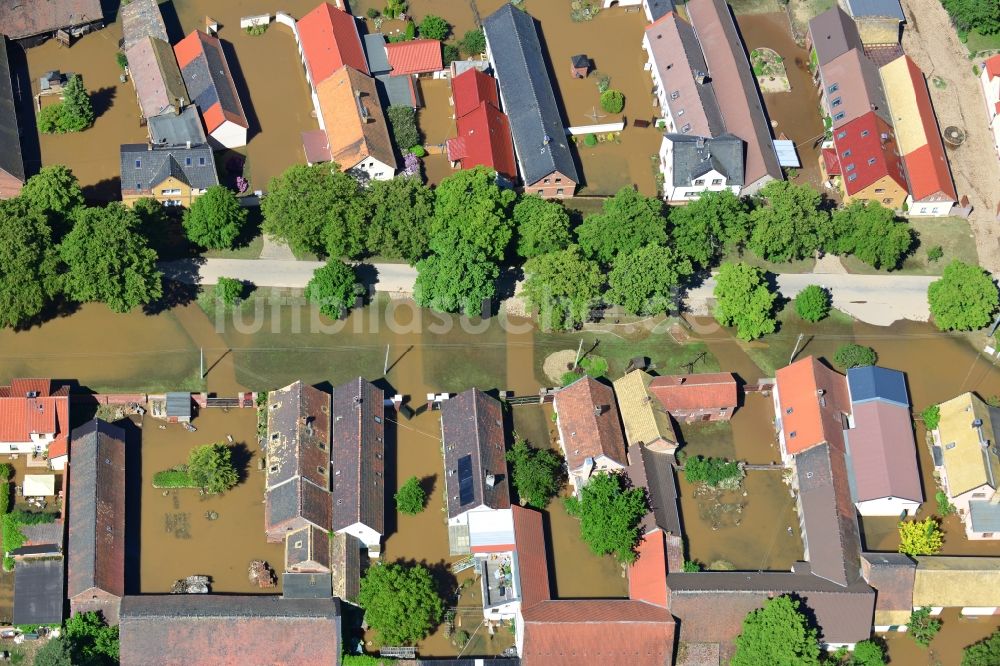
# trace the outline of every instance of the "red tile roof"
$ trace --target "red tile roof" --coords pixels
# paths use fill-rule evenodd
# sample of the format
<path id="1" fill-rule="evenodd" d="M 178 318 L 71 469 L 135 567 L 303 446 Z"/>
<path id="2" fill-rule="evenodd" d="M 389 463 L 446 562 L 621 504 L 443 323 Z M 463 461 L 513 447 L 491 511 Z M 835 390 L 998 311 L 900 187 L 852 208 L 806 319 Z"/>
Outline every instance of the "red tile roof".
<path id="1" fill-rule="evenodd" d="M 51 457 L 66 455 L 68 449 L 69 421 L 69 402 L 68 391 L 62 388 L 53 392 L 51 380 L 45 379 L 14 379 L 8 387 L 0 387 L 0 441 L 14 443 L 30 443 L 32 434 L 55 435 L 55 439 L 50 443 L 48 450 Z"/>
<path id="2" fill-rule="evenodd" d="M 675 626 L 674 618 L 666 609 L 639 601 L 612 599 L 597 600 L 559 600 L 545 601 L 523 611 L 524 625 L 524 642 L 521 654 L 522 666 L 577 666 L 581 664 L 616 663 L 632 666 L 665 666 L 672 664 Z"/>
<path id="3" fill-rule="evenodd" d="M 322 3 L 304 16 L 296 24 L 304 57 L 311 74 L 313 86 L 316 86 L 346 64 L 365 74 L 369 73 L 354 17 L 328 3 Z"/>
<path id="4" fill-rule="evenodd" d="M 987 73 L 990 80 L 996 77 L 1000 76 L 1000 54 L 997 54 L 986 60 L 984 64 L 984 68 Z"/>
<path id="5" fill-rule="evenodd" d="M 641 601 L 666 608 L 668 599 L 667 578 L 667 564 L 666 549 L 663 531 L 659 529 L 646 533 L 637 547 L 638 559 L 628 568 L 629 597 L 634 600 Z"/>
<path id="6" fill-rule="evenodd" d="M 483 101 L 499 108 L 499 101 L 496 80 L 491 76 L 476 68 L 472 68 L 451 79 L 452 96 L 455 109 L 455 117 L 459 118 L 478 108 Z"/>
<path id="7" fill-rule="evenodd" d="M 815 357 L 809 356 L 776 371 L 776 388 L 779 399 L 781 425 L 788 454 L 797 454 L 828 441 L 843 451 L 843 443 L 841 415 L 849 410 L 846 378 L 819 362 Z"/>
<path id="8" fill-rule="evenodd" d="M 823 148 L 821 152 L 825 170 L 828 176 L 837 176 L 841 175 L 841 168 L 836 150 L 833 148 Z"/>
<path id="9" fill-rule="evenodd" d="M 736 379 L 733 373 L 706 373 L 687 375 L 660 376 L 653 379 L 649 387 L 650 392 L 657 398 L 668 412 L 679 410 L 691 410 L 726 407 L 733 410 L 738 404 Z"/>
<path id="10" fill-rule="evenodd" d="M 208 133 L 212 133 L 228 120 L 243 128 L 249 128 L 220 40 L 196 29 L 174 46 L 175 55 L 190 96 L 193 102 L 198 105 Z M 207 100 L 215 100 L 209 106 Z"/>
<path id="11" fill-rule="evenodd" d="M 623 466 L 627 465 L 625 445 L 616 402 L 611 388 L 586 375 L 557 393 L 554 400 L 554 406 L 558 415 L 560 435 L 563 439 L 568 468 L 571 472 L 583 466 L 587 458 L 596 458 L 603 455 Z"/>
<path id="12" fill-rule="evenodd" d="M 879 116 L 874 112 L 869 112 L 834 130 L 834 140 L 842 168 L 845 187 L 848 195 L 853 195 L 887 176 L 897 182 L 905 190 L 906 186 L 901 158 L 896 154 L 897 150 L 893 129 Z M 851 152 L 845 156 L 845 151 Z"/>
<path id="13" fill-rule="evenodd" d="M 482 165 L 493 169 L 510 181 L 516 180 L 517 175 L 515 158 L 509 120 L 496 106 L 483 101 L 475 110 L 457 119 L 458 136 L 448 140 L 447 144 L 449 160 L 459 162 L 464 170 Z"/>
<path id="14" fill-rule="evenodd" d="M 435 72 L 443 69 L 442 49 L 440 41 L 429 39 L 417 39 L 409 41 L 386 44 L 386 51 L 391 69 L 390 76 L 396 76 Z"/>
<path id="15" fill-rule="evenodd" d="M 546 549 L 542 519 L 542 515 L 537 511 L 513 505 L 512 511 L 519 575 L 521 606 L 526 609 L 551 598 Z"/>

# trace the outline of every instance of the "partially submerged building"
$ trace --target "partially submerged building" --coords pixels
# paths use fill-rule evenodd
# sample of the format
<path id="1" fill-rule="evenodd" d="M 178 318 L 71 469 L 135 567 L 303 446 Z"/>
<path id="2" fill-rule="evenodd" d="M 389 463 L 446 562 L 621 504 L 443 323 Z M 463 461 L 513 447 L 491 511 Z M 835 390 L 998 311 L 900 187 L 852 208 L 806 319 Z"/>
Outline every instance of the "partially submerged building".
<path id="1" fill-rule="evenodd" d="M 104 26 L 104 16 L 100 0 L 63 0 L 56 2 L 49 0 L 19 0 L 0 2 L 0 32 L 13 40 L 23 40 L 25 44 L 32 46 L 43 42 L 53 36 L 68 44 L 70 39 Z"/>
<path id="2" fill-rule="evenodd" d="M 122 199 L 126 206 L 131 207 L 141 198 L 153 198 L 166 206 L 189 206 L 210 188 L 219 184 L 212 148 L 207 145 L 175 145 L 125 144 L 120 147 L 120 176 Z"/>
<path id="3" fill-rule="evenodd" d="M 190 100 L 172 49 L 169 43 L 156 37 L 146 36 L 137 41 L 125 50 L 129 71 L 136 93 L 142 117 L 147 119 L 165 113 L 179 113 Z"/>
<path id="4" fill-rule="evenodd" d="M 73 432 L 69 483 L 68 530 L 68 569 L 66 594 L 69 599 L 71 613 L 100 612 L 109 625 L 118 624 L 120 602 L 124 595 L 125 523 L 125 431 L 98 418 L 77 428 Z"/>
<path id="5" fill-rule="evenodd" d="M 871 45 L 875 46 L 891 44 L 898 44 L 900 37 L 901 25 L 907 21 L 898 0 L 845 0 L 845 7 L 857 25 L 861 41 L 867 46 Z"/>
<path id="6" fill-rule="evenodd" d="M 556 424 L 561 448 L 566 461 L 570 483 L 578 493 L 594 473 L 624 470 L 628 464 L 624 439 L 618 410 L 612 388 L 586 375 L 556 392 L 553 405 L 557 416 Z"/>
<path id="7" fill-rule="evenodd" d="M 729 421 L 739 405 L 739 386 L 735 376 L 731 373 L 720 372 L 683 375 L 667 375 L 654 377 L 649 386 L 650 392 L 674 418 L 690 423 L 701 421 Z"/>
<path id="8" fill-rule="evenodd" d="M 391 67 L 386 49 L 386 40 L 382 33 L 363 34 L 362 41 L 370 75 L 374 78 L 381 102 L 384 107 L 395 106 L 408 106 L 415 109 L 423 105 L 416 79 L 411 76 L 393 76 Z"/>
<path id="9" fill-rule="evenodd" d="M 640 444 L 654 451 L 672 453 L 678 448 L 678 440 L 670 415 L 651 389 L 655 377 L 642 370 L 633 370 L 613 382 L 614 393 L 624 428 L 626 442 L 629 447 Z"/>
<path id="10" fill-rule="evenodd" d="M 451 79 L 452 101 L 454 108 L 458 136 L 447 140 L 447 154 L 451 164 L 467 170 L 481 165 L 495 170 L 505 183 L 512 185 L 517 182 L 517 170 L 509 119 L 501 110 L 495 78 L 477 69 L 471 68 Z"/>
<path id="11" fill-rule="evenodd" d="M 0 386 L 0 453 L 11 454 L 25 454 L 35 460 L 46 460 L 49 467 L 56 470 L 62 470 L 69 456 L 70 426 L 70 406 L 68 386 L 57 386 L 49 379 L 12 379 L 10 386 Z"/>
<path id="12" fill-rule="evenodd" d="M 0 33 L 0 200 L 18 196 L 27 178 L 22 155 L 19 124 L 16 111 L 18 106 L 14 96 L 14 84 L 13 73 L 10 69 L 7 48 L 7 39 Z"/>
<path id="13" fill-rule="evenodd" d="M 246 145 L 249 125 L 245 114 L 220 40 L 196 29 L 174 46 L 174 52 L 191 102 L 198 108 L 210 141 L 215 148 L 234 148 Z"/>
<path id="14" fill-rule="evenodd" d="M 775 407 L 775 421 L 783 462 L 790 464 L 793 456 L 821 444 L 830 444 L 835 448 L 844 451 L 843 432 L 850 404 L 846 378 L 820 362 L 817 358 L 809 356 L 777 371 L 775 384 L 772 395 Z"/>
<path id="15" fill-rule="evenodd" d="M 170 41 L 162 15 L 157 0 L 133 0 L 122 4 L 119 10 L 123 34 L 122 49 L 126 50 L 139 41 L 147 37 L 152 37 L 167 43 Z"/>
<path id="16" fill-rule="evenodd" d="M 873 626 L 875 632 L 886 632 L 905 631 L 913 608 L 913 591 L 916 567 L 915 561 L 905 554 L 887 552 L 864 552 L 861 559 L 863 576 L 868 584 L 877 591 L 874 613 Z"/>
<path id="17" fill-rule="evenodd" d="M 931 615 L 938 615 L 946 608 L 957 608 L 963 617 L 972 616 L 994 616 L 1000 608 L 1000 557 L 924 556 L 917 556 L 912 603 L 914 608 L 931 608 Z"/>

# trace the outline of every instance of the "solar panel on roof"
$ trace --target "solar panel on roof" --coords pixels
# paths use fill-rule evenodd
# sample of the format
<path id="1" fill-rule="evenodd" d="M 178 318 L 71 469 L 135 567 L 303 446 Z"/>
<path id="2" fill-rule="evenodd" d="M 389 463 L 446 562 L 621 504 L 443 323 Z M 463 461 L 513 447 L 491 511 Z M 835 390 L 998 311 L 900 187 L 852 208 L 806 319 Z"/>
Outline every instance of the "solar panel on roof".
<path id="1" fill-rule="evenodd" d="M 472 459 L 472 455 L 465 455 L 458 459 L 458 467 L 459 497 L 460 505 L 465 505 L 474 501 L 474 489 Z"/>

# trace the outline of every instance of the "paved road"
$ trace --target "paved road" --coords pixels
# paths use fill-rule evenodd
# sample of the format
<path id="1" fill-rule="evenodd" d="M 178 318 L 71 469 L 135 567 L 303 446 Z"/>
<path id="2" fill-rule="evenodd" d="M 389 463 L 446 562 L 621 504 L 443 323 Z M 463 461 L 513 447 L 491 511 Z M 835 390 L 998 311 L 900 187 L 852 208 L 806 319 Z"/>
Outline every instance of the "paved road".
<path id="1" fill-rule="evenodd" d="M 830 290 L 835 307 L 862 321 L 883 326 L 900 319 L 927 321 L 929 316 L 926 294 L 928 285 L 937 278 L 930 276 L 827 274 L 782 274 L 777 276 L 778 289 L 785 297 L 792 298 L 807 285 L 818 284 Z M 214 284 L 223 276 L 249 281 L 259 286 L 304 288 L 322 262 L 271 260 L 206 259 L 169 262 L 161 266 L 166 276 L 184 282 L 198 284 Z M 405 264 L 362 265 L 360 273 L 364 282 L 374 286 L 377 291 L 395 293 L 412 293 L 417 270 Z M 715 280 L 711 279 L 688 293 L 687 305 L 695 314 L 708 314 Z"/>

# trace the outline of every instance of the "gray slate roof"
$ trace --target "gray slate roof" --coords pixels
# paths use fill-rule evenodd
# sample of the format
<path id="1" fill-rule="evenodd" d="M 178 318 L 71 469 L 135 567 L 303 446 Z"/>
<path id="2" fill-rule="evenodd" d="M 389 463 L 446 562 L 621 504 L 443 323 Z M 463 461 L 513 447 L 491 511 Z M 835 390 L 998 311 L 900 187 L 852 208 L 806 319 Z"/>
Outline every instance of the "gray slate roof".
<path id="1" fill-rule="evenodd" d="M 819 65 L 824 65 L 854 48 L 862 49 L 862 42 L 856 24 L 839 6 L 835 6 L 829 10 L 818 15 L 809 21 L 809 31 L 813 47 L 816 51 Z"/>
<path id="2" fill-rule="evenodd" d="M 183 66 L 181 73 L 190 99 L 204 115 L 217 102 L 228 120 L 244 127 L 249 126 L 233 80 L 220 40 L 197 30 L 184 40 L 196 39 L 201 48 L 196 56 Z"/>
<path id="3" fill-rule="evenodd" d="M 283 573 L 282 578 L 282 596 L 286 599 L 328 599 L 332 598 L 331 574 L 307 573 Z"/>
<path id="4" fill-rule="evenodd" d="M 123 50 L 146 37 L 153 37 L 169 43 L 169 39 L 157 0 L 131 0 L 131 2 L 121 4 L 120 13 L 124 43 Z"/>
<path id="5" fill-rule="evenodd" d="M 847 6 L 852 16 L 856 18 L 892 18 L 897 19 L 902 22 L 906 20 L 901 6 L 899 0 L 847 0 Z"/>
<path id="6" fill-rule="evenodd" d="M 906 385 L 905 375 L 901 372 L 876 366 L 850 368 L 847 372 L 847 379 L 852 403 L 866 402 L 872 400 L 880 400 L 908 408 L 910 405 Z"/>
<path id="7" fill-rule="evenodd" d="M 159 184 L 171 176 L 175 177 L 194 188 L 205 189 L 219 184 L 212 149 L 207 146 L 178 146 L 149 148 L 148 144 L 123 144 L 120 150 L 120 160 L 121 186 L 123 192 L 149 193 Z"/>
<path id="8" fill-rule="evenodd" d="M 652 451 L 638 444 L 633 444 L 628 451 L 630 463 L 627 472 L 635 487 L 643 486 L 647 488 L 650 511 L 643 519 L 641 525 L 646 532 L 658 528 L 675 535 L 682 535 L 678 501 L 677 484 L 673 468 L 674 456 L 670 454 Z"/>
<path id="9" fill-rule="evenodd" d="M 63 578 L 64 560 L 60 557 L 47 559 L 23 560 L 16 564 L 14 574 L 14 596 L 13 623 L 17 625 L 24 624 L 58 624 L 62 622 L 64 605 L 63 588 Z"/>
<path id="10" fill-rule="evenodd" d="M 666 135 L 673 143 L 673 186 L 687 186 L 713 169 L 728 178 L 727 185 L 744 186 L 744 142 L 739 138 L 729 133 L 713 138 L 706 138 L 677 134 Z"/>
<path id="11" fill-rule="evenodd" d="M 477 506 L 484 505 L 494 509 L 508 509 L 510 505 L 502 410 L 499 401 L 474 388 L 466 391 L 444 402 L 441 409 L 441 419 L 445 456 L 445 488 L 449 518 L 454 518 Z M 487 474 L 495 475 L 495 484 L 491 489 L 486 483 Z"/>
<path id="12" fill-rule="evenodd" d="M 673 0 L 647 0 L 647 5 L 651 21 L 656 21 L 675 9 Z"/>
<path id="13" fill-rule="evenodd" d="M 969 505 L 973 532 L 1000 532 L 1000 505 L 991 503 L 988 501 L 971 501 Z"/>
<path id="14" fill-rule="evenodd" d="M 363 36 L 362 42 L 370 74 L 373 76 L 390 72 L 391 68 L 385 48 L 386 41 L 382 33 L 371 33 Z"/>
<path id="15" fill-rule="evenodd" d="M 359 522 L 384 535 L 385 488 L 384 392 L 360 376 L 333 389 L 332 407 L 331 488 L 333 500 L 333 531 L 343 529 Z"/>
<path id="16" fill-rule="evenodd" d="M 25 176 L 16 111 L 16 107 L 13 95 L 13 86 L 7 51 L 7 39 L 0 35 L 0 169 L 24 182 Z"/>
<path id="17" fill-rule="evenodd" d="M 577 184 L 579 180 L 537 34 L 534 20 L 530 15 L 506 3 L 498 10 L 482 21 L 505 112 L 508 116 L 521 175 L 526 185 L 534 184 L 556 170 Z"/>
<path id="18" fill-rule="evenodd" d="M 168 392 L 166 395 L 166 415 L 169 417 L 190 417 L 192 412 L 192 401 L 191 394 L 186 392 Z"/>
<path id="19" fill-rule="evenodd" d="M 202 123 L 195 106 L 189 105 L 179 114 L 162 114 L 148 119 L 147 125 L 154 144 L 160 145 L 183 146 L 189 142 L 194 146 L 204 145 L 207 140 Z"/>

